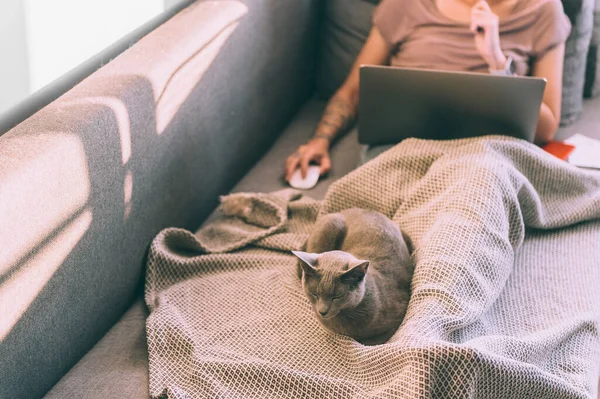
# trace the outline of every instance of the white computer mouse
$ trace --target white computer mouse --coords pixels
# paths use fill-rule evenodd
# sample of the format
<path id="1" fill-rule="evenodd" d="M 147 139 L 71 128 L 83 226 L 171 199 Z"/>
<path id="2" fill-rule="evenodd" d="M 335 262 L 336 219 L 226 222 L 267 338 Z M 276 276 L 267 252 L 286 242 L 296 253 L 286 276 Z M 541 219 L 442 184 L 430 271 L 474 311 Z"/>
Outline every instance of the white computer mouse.
<path id="1" fill-rule="evenodd" d="M 290 186 L 297 189 L 306 190 L 313 188 L 317 184 L 319 177 L 320 166 L 314 165 L 310 165 L 308 168 L 307 174 L 305 179 L 302 178 L 300 168 L 296 169 L 296 170 L 291 177 L 289 183 Z"/>

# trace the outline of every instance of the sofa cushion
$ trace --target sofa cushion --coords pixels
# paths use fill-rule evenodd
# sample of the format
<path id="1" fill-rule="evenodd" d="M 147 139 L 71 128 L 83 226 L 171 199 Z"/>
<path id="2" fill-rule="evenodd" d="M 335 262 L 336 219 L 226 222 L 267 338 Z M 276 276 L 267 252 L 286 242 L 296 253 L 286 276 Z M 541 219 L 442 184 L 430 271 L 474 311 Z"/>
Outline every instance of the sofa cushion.
<path id="1" fill-rule="evenodd" d="M 563 74 L 563 84 L 561 118 L 561 126 L 568 126 L 580 118 L 583 111 L 583 102 L 586 62 L 589 47 L 592 33 L 594 0 L 584 0 L 580 12 L 573 18 L 572 30 L 565 46 L 565 56 Z"/>
<path id="2" fill-rule="evenodd" d="M 78 399 L 82 398 L 93 399 L 116 398 L 129 399 L 148 398 L 149 394 L 148 371 L 148 355 L 145 330 L 145 320 L 147 316 L 147 310 L 141 295 L 117 323 L 43 398 L 48 399 Z"/>
<path id="3" fill-rule="evenodd" d="M 317 78 L 317 93 L 322 98 L 329 98 L 342 84 L 350 70 L 368 35 L 372 25 L 371 17 L 374 9 L 380 0 L 326 0 L 322 26 L 321 45 L 319 51 L 319 66 Z"/>
<path id="4" fill-rule="evenodd" d="M 145 333 L 145 322 L 147 311 L 142 298 L 138 298 L 117 324 L 59 381 L 45 397 L 45 399 L 73 399 L 77 398 L 96 399 L 112 398 L 129 399 L 148 398 L 148 357 Z M 269 192 L 287 187 L 282 178 L 285 159 L 301 144 L 309 138 L 320 117 L 325 105 L 323 101 L 311 100 L 304 106 L 269 150 L 236 185 L 232 191 Z M 306 193 L 314 198 L 322 198 L 331 182 L 351 171 L 357 165 L 359 148 L 356 131 L 353 131 L 338 142 L 332 150 L 332 172 Z M 214 211 L 209 221 L 217 215 Z"/>
<path id="5" fill-rule="evenodd" d="M 584 90 L 584 96 L 588 98 L 594 97 L 600 94 L 600 0 L 596 0 L 595 2 L 593 22 L 594 25 L 589 49 L 587 58 L 586 73 L 586 78 Z"/>
<path id="6" fill-rule="evenodd" d="M 582 6 L 584 0 L 561 0 L 565 14 L 567 15 L 570 20 L 571 24 L 576 24 L 576 19 L 579 14 L 581 10 Z"/>

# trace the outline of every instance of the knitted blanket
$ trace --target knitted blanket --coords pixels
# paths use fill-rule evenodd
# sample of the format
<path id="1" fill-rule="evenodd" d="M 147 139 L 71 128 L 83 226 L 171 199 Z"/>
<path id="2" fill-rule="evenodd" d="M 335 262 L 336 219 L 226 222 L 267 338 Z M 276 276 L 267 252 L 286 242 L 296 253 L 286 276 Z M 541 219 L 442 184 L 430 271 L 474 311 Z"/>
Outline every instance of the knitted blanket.
<path id="1" fill-rule="evenodd" d="M 595 398 L 599 366 L 600 268 L 600 173 L 578 169 L 521 140 L 493 136 L 452 141 L 406 140 L 331 185 L 324 200 L 317 201 L 288 190 L 270 194 L 235 194 L 222 198 L 222 217 L 195 233 L 174 228 L 164 230 L 153 240 L 148 257 L 145 298 L 150 311 L 147 321 L 151 396 L 173 398 L 550 398 Z M 388 343 L 365 347 L 352 339 L 326 331 L 315 318 L 296 275 L 296 260 L 288 251 L 301 249 L 317 216 L 353 207 L 374 209 L 388 216 L 411 238 L 416 266 L 409 307 L 403 324 Z"/>

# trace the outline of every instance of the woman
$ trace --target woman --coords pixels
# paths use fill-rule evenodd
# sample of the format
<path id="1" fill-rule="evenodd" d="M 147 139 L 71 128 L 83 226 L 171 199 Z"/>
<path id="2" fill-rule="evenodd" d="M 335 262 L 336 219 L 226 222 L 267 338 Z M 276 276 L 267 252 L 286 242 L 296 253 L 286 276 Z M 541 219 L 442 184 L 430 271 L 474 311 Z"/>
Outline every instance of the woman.
<path id="1" fill-rule="evenodd" d="M 563 10 L 560 0 L 430 0 L 383 0 L 374 12 L 372 29 L 346 80 L 330 100 L 312 138 L 287 159 L 285 167 L 287 181 L 299 166 L 304 177 L 310 163 L 319 164 L 321 176 L 330 170 L 329 148 L 334 139 L 347 131 L 356 119 L 359 99 L 359 66 L 363 64 L 401 66 L 406 67 L 466 71 L 499 74 L 512 73 L 542 77 L 547 80 L 536 131 L 536 144 L 542 144 L 551 140 L 557 131 L 560 120 L 564 43 L 570 32 L 571 25 Z"/>

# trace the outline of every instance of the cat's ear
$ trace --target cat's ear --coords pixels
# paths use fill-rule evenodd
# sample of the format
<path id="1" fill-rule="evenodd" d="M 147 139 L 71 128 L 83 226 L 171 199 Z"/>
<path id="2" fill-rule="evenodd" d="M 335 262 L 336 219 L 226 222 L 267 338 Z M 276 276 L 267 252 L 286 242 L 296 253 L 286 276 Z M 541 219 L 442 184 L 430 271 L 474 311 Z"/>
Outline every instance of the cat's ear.
<path id="1" fill-rule="evenodd" d="M 347 283 L 352 285 L 360 283 L 364 278 L 368 270 L 370 263 L 369 261 L 359 261 L 358 264 L 342 274 L 341 278 L 343 282 Z"/>
<path id="2" fill-rule="evenodd" d="M 314 254 L 301 251 L 292 251 L 292 253 L 302 261 L 302 265 L 304 270 L 307 271 L 312 271 L 316 268 L 317 262 L 317 254 Z M 307 267 L 303 266 L 308 266 L 308 269 Z"/>

